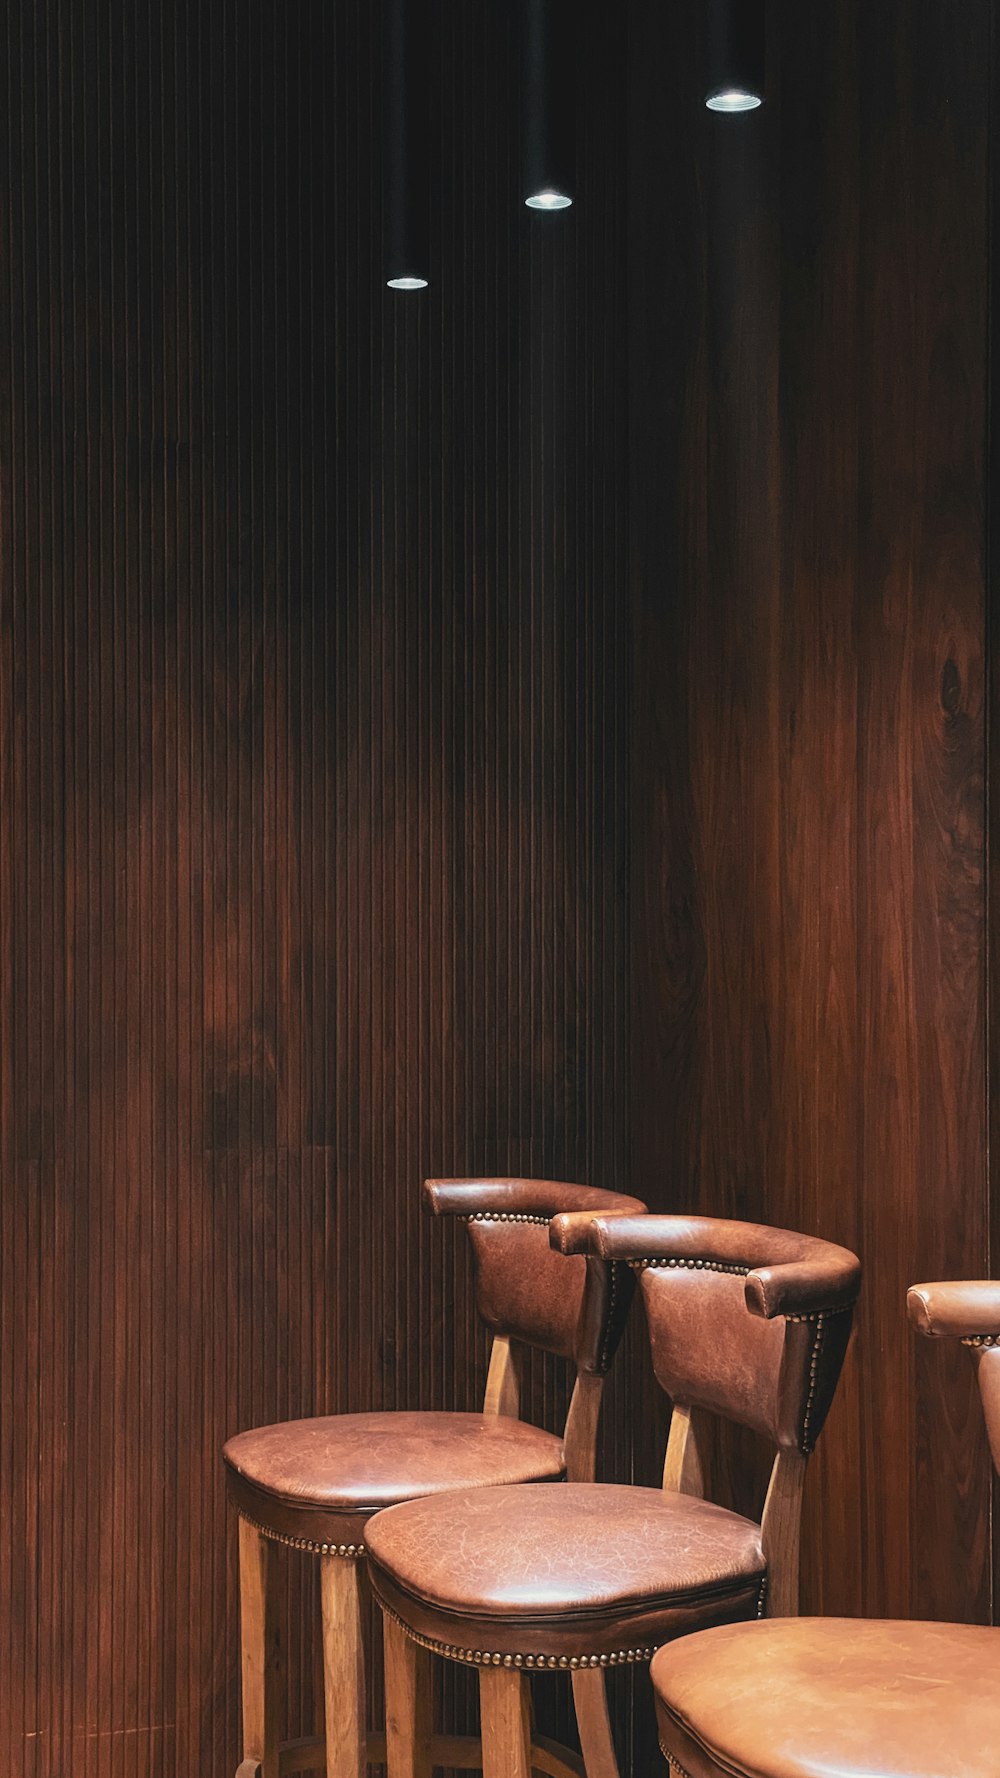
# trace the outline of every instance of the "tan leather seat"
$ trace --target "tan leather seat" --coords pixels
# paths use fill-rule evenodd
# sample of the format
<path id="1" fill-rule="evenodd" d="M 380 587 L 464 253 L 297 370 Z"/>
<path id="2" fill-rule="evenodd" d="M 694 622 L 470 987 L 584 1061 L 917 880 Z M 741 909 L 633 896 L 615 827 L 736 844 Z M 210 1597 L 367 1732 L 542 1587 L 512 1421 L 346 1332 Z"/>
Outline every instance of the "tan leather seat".
<path id="1" fill-rule="evenodd" d="M 645 1658 L 666 1636 L 755 1613 L 760 1603 L 766 1566 L 759 1525 L 704 1500 L 653 1489 L 611 1484 L 566 1484 L 556 1489 L 490 1488 L 420 1500 L 388 1510 L 374 1519 L 368 1541 L 370 1573 L 378 1599 L 422 1636 L 446 1650 L 455 1643 L 455 1622 L 461 1622 L 462 1641 L 483 1652 L 516 1655 L 528 1666 L 539 1656 L 624 1655 L 641 1645 Z"/>
<path id="2" fill-rule="evenodd" d="M 662 1751 L 679 1778 L 996 1778 L 1000 1770 L 1000 1689 L 996 1676 L 1000 1629 L 935 1622 L 798 1619 L 777 1616 L 769 1622 L 709 1631 L 659 1651 L 651 1667 Z M 911 1321 L 925 1336 L 959 1339 L 970 1349 L 980 1388 L 994 1460 L 1000 1471 L 1000 1280 L 922 1284 L 909 1289 L 907 1305 Z"/>
<path id="3" fill-rule="evenodd" d="M 262 1427 L 234 1436 L 223 1449 L 230 1493 L 239 1511 L 260 1528 L 308 1548 L 361 1544 L 366 1519 L 387 1505 L 455 1488 L 558 1480 L 564 1472 L 563 1440 L 543 1429 L 506 1416 L 439 1412 L 385 1412 L 311 1418 Z"/>
<path id="4" fill-rule="evenodd" d="M 1000 1686 L 997 1681 L 1000 1630 L 968 1625 L 859 1620 L 791 1619 L 717 1629 L 662 1649 L 650 1669 L 658 1697 L 662 1746 L 675 1771 L 691 1778 L 886 1778 L 996 1778 L 1000 1768 Z"/>

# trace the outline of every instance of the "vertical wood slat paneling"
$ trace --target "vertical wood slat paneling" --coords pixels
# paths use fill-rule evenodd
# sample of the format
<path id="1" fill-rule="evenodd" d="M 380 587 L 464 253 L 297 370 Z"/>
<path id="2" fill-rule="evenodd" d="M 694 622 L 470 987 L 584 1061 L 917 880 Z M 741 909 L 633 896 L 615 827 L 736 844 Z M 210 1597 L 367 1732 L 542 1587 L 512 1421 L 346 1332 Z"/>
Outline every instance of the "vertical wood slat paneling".
<path id="1" fill-rule="evenodd" d="M 986 1619 L 990 1611 L 990 1472 L 965 1355 L 912 1339 L 904 1318 L 904 1286 L 918 1278 L 994 1272 L 985 1149 L 984 657 L 990 10 L 987 5 L 775 8 L 767 106 L 747 118 L 714 118 L 696 108 L 698 46 L 680 19 L 642 0 L 632 11 L 629 108 L 633 159 L 629 247 L 631 551 L 635 621 L 631 796 L 632 1127 L 634 1188 L 654 1201 L 762 1217 L 858 1245 L 866 1271 L 856 1348 L 808 1484 L 805 1604 L 820 1610 Z"/>
<path id="2" fill-rule="evenodd" d="M 383 291 L 379 258 L 379 9 L 355 0 L 289 9 L 48 0 L 7 8 L 3 29 L 0 393 L 0 1111 L 0 1592 L 12 1633 L 0 1639 L 0 1767 L 28 1778 L 228 1775 L 236 1758 L 236 1594 L 217 1449 L 234 1428 L 314 1409 L 473 1402 L 483 1382 L 484 1343 L 472 1326 L 466 1254 L 418 1216 L 416 1189 L 427 1171 L 518 1169 L 625 1185 L 624 457 L 621 25 L 595 4 L 580 8 L 581 203 L 566 219 L 532 217 L 519 203 L 515 170 L 516 62 L 507 7 L 441 7 L 435 92 L 435 286 L 417 302 Z M 298 1570 L 290 1594 L 291 1714 L 311 1720 L 314 1594 Z M 613 1390 L 608 1457 L 628 1470 L 624 1390 Z M 554 1419 L 564 1392 L 547 1369 L 535 1379 L 535 1408 Z"/>

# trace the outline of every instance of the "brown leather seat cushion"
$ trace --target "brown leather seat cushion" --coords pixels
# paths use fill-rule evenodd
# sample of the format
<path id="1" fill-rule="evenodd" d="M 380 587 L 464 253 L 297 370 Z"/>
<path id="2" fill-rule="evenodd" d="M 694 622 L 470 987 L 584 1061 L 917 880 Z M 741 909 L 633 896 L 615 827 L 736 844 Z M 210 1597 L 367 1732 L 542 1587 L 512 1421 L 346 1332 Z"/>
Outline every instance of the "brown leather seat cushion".
<path id="1" fill-rule="evenodd" d="M 663 1749 L 690 1778 L 961 1778 L 996 1778 L 1000 1768 L 1000 1685 L 997 1680 L 1000 1629 L 948 1624 L 800 1618 L 716 1629 L 660 1651 L 651 1666 Z"/>
<path id="2" fill-rule="evenodd" d="M 366 1538 L 373 1582 L 384 1603 L 420 1635 L 453 1648 L 517 1654 L 596 1654 L 655 1644 L 680 1631 L 756 1613 L 765 1566 L 758 1525 L 704 1501 L 645 1488 L 594 1484 L 566 1484 L 554 1489 L 492 1488 L 398 1505 L 370 1522 Z"/>
<path id="3" fill-rule="evenodd" d="M 240 1512 L 268 1531 L 309 1544 L 358 1544 L 367 1518 L 387 1505 L 452 1488 L 473 1488 L 487 1484 L 558 1480 L 564 1469 L 562 1440 L 541 1429 L 508 1417 L 470 1413 L 388 1412 L 311 1418 L 258 1428 L 235 1436 L 223 1447 L 229 1491 Z"/>

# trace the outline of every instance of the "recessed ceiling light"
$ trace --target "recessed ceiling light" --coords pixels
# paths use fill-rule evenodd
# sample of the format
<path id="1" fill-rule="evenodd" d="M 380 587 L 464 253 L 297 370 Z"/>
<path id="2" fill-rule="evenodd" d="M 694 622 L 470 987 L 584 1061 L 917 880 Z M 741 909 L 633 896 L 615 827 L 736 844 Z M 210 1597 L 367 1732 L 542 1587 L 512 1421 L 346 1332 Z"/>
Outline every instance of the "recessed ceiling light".
<path id="1" fill-rule="evenodd" d="M 425 31 L 421 0 L 386 0 L 385 25 L 385 83 L 383 101 L 384 151 L 384 273 L 388 288 L 410 292 L 428 287 L 429 190 L 428 165 L 429 128 Z"/>
<path id="2" fill-rule="evenodd" d="M 706 54 L 704 94 L 707 108 L 720 113 L 738 113 L 755 110 L 762 104 L 765 91 L 766 37 L 765 0 L 705 0 Z"/>
<path id="3" fill-rule="evenodd" d="M 750 111 L 760 107 L 762 100 L 758 94 L 737 88 L 732 88 L 711 94 L 706 100 L 706 107 L 712 111 L 733 113 Z"/>
<path id="4" fill-rule="evenodd" d="M 575 106 L 573 41 L 576 25 L 572 0 L 522 0 L 523 34 L 523 141 L 522 192 L 528 209 L 551 212 L 568 209 L 574 200 L 573 145 Z"/>

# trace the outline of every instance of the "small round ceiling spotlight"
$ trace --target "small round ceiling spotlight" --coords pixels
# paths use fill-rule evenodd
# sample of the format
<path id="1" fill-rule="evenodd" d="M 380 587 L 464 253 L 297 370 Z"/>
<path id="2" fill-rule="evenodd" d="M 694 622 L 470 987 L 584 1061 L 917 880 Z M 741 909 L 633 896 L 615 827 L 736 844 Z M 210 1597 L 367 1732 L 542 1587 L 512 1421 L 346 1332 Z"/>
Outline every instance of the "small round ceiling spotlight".
<path id="1" fill-rule="evenodd" d="M 755 110 L 761 106 L 762 98 L 758 94 L 739 89 L 732 88 L 712 93 L 705 99 L 706 107 L 713 111 L 725 113 L 737 113 Z"/>
<path id="2" fill-rule="evenodd" d="M 543 190 L 525 198 L 525 205 L 531 209 L 543 211 L 557 211 L 571 207 L 573 202 L 571 197 L 558 191 L 550 190 Z"/>
<path id="3" fill-rule="evenodd" d="M 387 288 L 410 292 L 427 288 L 429 281 L 429 124 L 426 20 L 421 0 L 384 0 L 384 270 Z"/>
<path id="4" fill-rule="evenodd" d="M 568 209 L 573 203 L 574 180 L 575 90 L 575 21 L 570 11 L 571 0 L 522 0 L 523 110 L 522 190 L 526 206 L 531 210 L 553 212 Z"/>
<path id="5" fill-rule="evenodd" d="M 734 114 L 755 110 L 761 106 L 765 93 L 765 0 L 708 0 L 706 11 L 706 53 L 705 105 L 714 112 Z"/>

